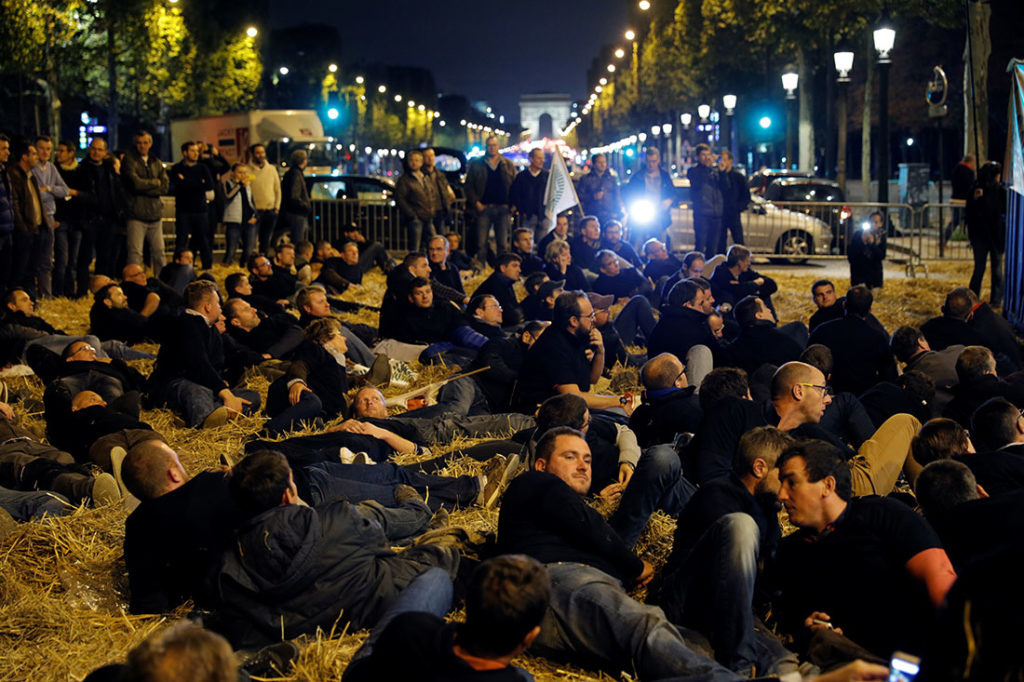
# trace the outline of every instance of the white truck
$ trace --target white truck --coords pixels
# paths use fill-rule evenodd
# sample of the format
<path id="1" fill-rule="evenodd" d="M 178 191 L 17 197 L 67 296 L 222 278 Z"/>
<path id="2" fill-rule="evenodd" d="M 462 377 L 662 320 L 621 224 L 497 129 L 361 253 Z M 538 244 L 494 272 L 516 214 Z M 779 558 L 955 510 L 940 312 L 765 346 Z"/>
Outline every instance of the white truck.
<path id="1" fill-rule="evenodd" d="M 172 154 L 177 158 L 181 144 L 188 141 L 201 141 L 217 148 L 229 163 L 248 162 L 248 147 L 259 142 L 266 147 L 268 161 L 276 165 L 282 174 L 288 165 L 292 151 L 305 148 L 309 159 L 305 170 L 306 174 L 329 174 L 337 167 L 338 155 L 336 139 L 324 135 L 323 124 L 314 110 L 253 110 L 253 111 L 171 121 Z"/>

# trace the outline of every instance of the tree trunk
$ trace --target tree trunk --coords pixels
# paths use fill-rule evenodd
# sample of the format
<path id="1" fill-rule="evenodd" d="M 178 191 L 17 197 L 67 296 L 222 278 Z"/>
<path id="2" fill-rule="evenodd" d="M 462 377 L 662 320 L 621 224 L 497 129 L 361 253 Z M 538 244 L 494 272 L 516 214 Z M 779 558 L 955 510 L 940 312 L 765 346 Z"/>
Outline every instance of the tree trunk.
<path id="1" fill-rule="evenodd" d="M 807 62 L 805 51 L 802 47 L 798 52 L 798 71 L 801 85 L 798 89 L 799 103 L 798 168 L 806 170 L 814 170 L 815 152 L 813 121 L 813 93 L 812 78 L 813 74 Z"/>
<path id="2" fill-rule="evenodd" d="M 988 132 L 988 64 L 991 53 L 990 24 L 992 11 L 990 4 L 977 2 L 967 2 L 968 33 L 963 56 L 964 66 L 964 154 L 974 154 L 979 166 L 987 160 Z"/>
<path id="3" fill-rule="evenodd" d="M 862 144 L 861 155 L 862 201 L 869 200 L 873 195 L 871 191 L 871 147 L 872 93 L 874 85 L 874 51 L 872 34 L 870 30 L 865 30 L 866 57 L 863 61 L 866 65 L 866 75 L 862 119 Z"/>

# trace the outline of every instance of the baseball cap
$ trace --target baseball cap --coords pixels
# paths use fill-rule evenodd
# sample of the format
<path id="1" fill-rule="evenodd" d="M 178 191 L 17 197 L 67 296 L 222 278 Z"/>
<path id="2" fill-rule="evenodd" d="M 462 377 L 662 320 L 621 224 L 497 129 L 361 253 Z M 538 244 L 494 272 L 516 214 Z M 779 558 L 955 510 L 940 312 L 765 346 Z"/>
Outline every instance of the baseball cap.
<path id="1" fill-rule="evenodd" d="M 591 292 L 587 292 L 587 296 L 594 310 L 602 310 L 609 309 L 613 304 L 615 299 L 613 295 L 602 295 Z"/>

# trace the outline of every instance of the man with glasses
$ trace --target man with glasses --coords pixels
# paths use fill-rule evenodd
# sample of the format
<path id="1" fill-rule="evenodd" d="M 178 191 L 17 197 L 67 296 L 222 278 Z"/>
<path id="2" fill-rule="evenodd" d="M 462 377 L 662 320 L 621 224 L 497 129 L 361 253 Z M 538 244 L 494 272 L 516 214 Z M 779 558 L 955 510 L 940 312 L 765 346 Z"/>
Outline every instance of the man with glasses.
<path id="1" fill-rule="evenodd" d="M 624 397 L 591 393 L 591 386 L 598 381 L 604 368 L 604 347 L 601 333 L 594 327 L 595 311 L 586 294 L 580 291 L 568 291 L 556 298 L 551 328 L 537 340 L 527 353 L 512 402 L 515 408 L 529 414 L 534 412 L 536 406 L 552 395 L 567 393 L 579 394 L 591 409 L 623 408 L 627 413 L 632 413 L 632 404 Z"/>
<path id="2" fill-rule="evenodd" d="M 751 428 L 764 425 L 774 426 L 796 438 L 823 440 L 842 450 L 848 461 L 854 496 L 886 495 L 892 491 L 902 471 L 912 486 L 922 466 L 913 458 L 910 443 L 921 427 L 920 420 L 909 414 L 902 413 L 891 416 L 856 449 L 851 448 L 839 435 L 825 428 L 821 423 L 822 416 L 832 401 L 833 390 L 819 369 L 803 362 L 787 362 L 777 369 L 771 380 L 769 402 L 758 403 L 751 400 L 732 400 L 727 404 L 721 403 L 705 415 L 694 450 L 697 464 L 696 478 L 699 485 L 730 472 L 734 453 L 741 436 Z"/>

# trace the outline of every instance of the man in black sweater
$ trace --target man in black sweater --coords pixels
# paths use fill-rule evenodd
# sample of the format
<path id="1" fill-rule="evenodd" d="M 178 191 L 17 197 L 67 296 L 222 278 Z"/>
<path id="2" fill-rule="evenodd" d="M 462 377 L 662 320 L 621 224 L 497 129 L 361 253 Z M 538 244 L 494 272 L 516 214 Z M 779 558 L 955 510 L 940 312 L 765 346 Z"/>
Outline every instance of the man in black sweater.
<path id="1" fill-rule="evenodd" d="M 895 382 L 898 375 L 896 365 L 890 349 L 887 336 L 871 323 L 869 319 L 873 297 L 871 290 L 860 284 L 848 290 L 845 300 L 845 317 L 820 325 L 810 336 L 808 344 L 823 344 L 832 351 L 833 357 L 843 359 L 833 368 L 832 383 L 837 391 L 847 391 L 859 396 L 880 381 Z"/>
<path id="2" fill-rule="evenodd" d="M 213 267 L 207 193 L 215 192 L 213 179 L 207 166 L 198 162 L 200 152 L 198 142 L 185 142 L 180 146 L 184 158 L 170 169 L 169 176 L 175 198 L 175 214 L 176 232 L 175 251 L 189 248 L 198 253 L 204 269 Z"/>
<path id="3" fill-rule="evenodd" d="M 239 298 L 229 298 L 224 305 L 224 313 L 228 333 L 239 342 L 260 354 L 266 359 L 290 359 L 293 353 L 303 340 L 303 333 L 292 316 L 285 314 L 264 317 L 247 302 Z"/>
<path id="4" fill-rule="evenodd" d="M 725 347 L 722 353 L 725 364 L 741 368 L 751 376 L 763 365 L 768 364 L 777 367 L 787 362 L 799 359 L 804 347 L 778 327 L 773 313 L 763 301 L 755 296 L 747 296 L 739 301 L 734 308 L 734 313 L 740 328 L 740 335 Z M 802 327 L 802 322 L 794 323 Z"/>
<path id="5" fill-rule="evenodd" d="M 795 441 L 774 427 L 764 426 L 748 431 L 740 440 L 732 473 L 707 483 L 700 488 L 680 515 L 670 554 L 659 585 L 655 588 L 656 599 L 671 620 L 694 628 L 709 637 L 718 661 L 734 671 L 767 670 L 786 653 L 780 643 L 761 629 L 756 631 L 753 603 L 759 560 L 772 558 L 781 536 L 776 495 L 780 486 L 776 464 L 779 455 Z"/>
<path id="6" fill-rule="evenodd" d="M 150 381 L 150 396 L 156 404 L 162 403 L 181 414 L 190 428 L 220 426 L 242 413 L 257 410 L 261 400 L 255 391 L 244 389 L 232 390 L 222 376 L 225 360 L 223 342 L 220 334 L 214 326 L 222 313 L 216 285 L 208 280 L 197 280 L 186 287 L 187 308 L 177 324 L 170 325 L 163 340 Z"/>
<path id="7" fill-rule="evenodd" d="M 136 344 L 157 336 L 157 331 L 151 323 L 150 317 L 129 308 L 127 298 L 119 285 L 109 284 L 97 291 L 94 297 L 94 303 L 90 310 L 90 331 L 102 340 L 117 339 L 128 344 Z M 155 312 L 156 306 L 147 312 Z"/>
<path id="8" fill-rule="evenodd" d="M 533 645 L 533 653 L 557 660 L 570 660 L 614 670 L 636 670 L 641 680 L 706 675 L 709 680 L 741 679 L 709 659 L 694 652 L 661 610 L 630 598 L 624 588 L 647 584 L 653 576 L 653 566 L 634 554 L 584 498 L 591 485 L 590 450 L 582 434 L 568 427 L 557 427 L 544 434 L 538 443 L 534 469 L 514 479 L 504 496 L 498 522 L 498 541 L 500 553 L 523 553 L 548 566 L 553 588 L 550 610 Z"/>
<path id="9" fill-rule="evenodd" d="M 514 284 L 520 279 L 522 259 L 518 255 L 511 253 L 500 254 L 497 260 L 494 272 L 480 284 L 473 296 L 487 295 L 494 296 L 502 307 L 503 315 L 503 326 L 514 326 L 520 323 L 524 317 L 514 290 Z"/>
<path id="10" fill-rule="evenodd" d="M 733 305 L 746 296 L 753 295 L 762 299 L 774 313 L 771 297 L 779 288 L 772 278 L 762 275 L 751 268 L 751 251 L 742 245 L 735 244 L 730 246 L 724 261 L 716 265 L 709 281 L 716 301 Z"/>
<path id="11" fill-rule="evenodd" d="M 703 413 L 693 387 L 687 385 L 687 380 L 682 362 L 670 353 L 663 353 L 647 361 L 641 370 L 640 378 L 644 387 L 643 400 L 630 417 L 629 427 L 636 435 L 640 446 L 646 448 L 658 444 L 673 443 L 678 433 L 695 433 L 700 423 Z"/>
<path id="12" fill-rule="evenodd" d="M 544 168 L 545 155 L 543 148 L 537 147 L 530 151 L 528 157 L 529 165 L 517 174 L 509 189 L 509 202 L 514 211 L 519 214 L 521 225 L 539 238 L 546 233 L 548 227 L 545 223 L 544 196 L 549 174 Z"/>

